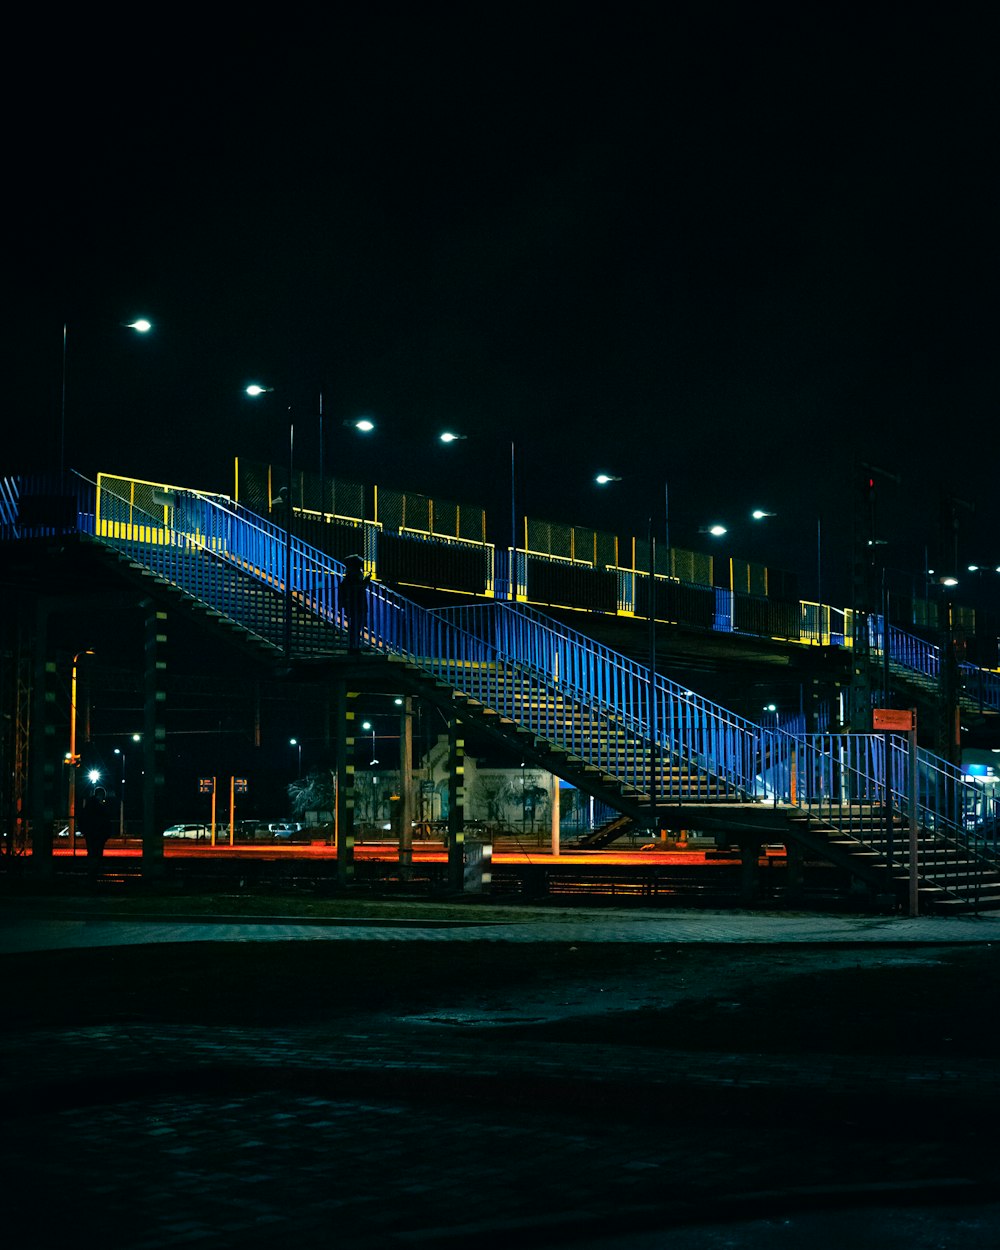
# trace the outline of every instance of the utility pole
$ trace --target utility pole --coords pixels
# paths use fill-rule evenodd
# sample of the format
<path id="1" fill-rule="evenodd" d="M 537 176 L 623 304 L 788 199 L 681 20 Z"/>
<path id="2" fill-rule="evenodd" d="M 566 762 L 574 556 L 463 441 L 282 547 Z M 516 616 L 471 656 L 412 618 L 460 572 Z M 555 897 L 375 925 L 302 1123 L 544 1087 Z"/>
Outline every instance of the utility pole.
<path id="1" fill-rule="evenodd" d="M 850 692 L 850 729 L 855 732 L 871 732 L 873 697 L 876 687 L 876 677 L 873 671 L 870 625 L 876 610 L 878 590 L 877 568 L 877 547 L 885 543 L 878 535 L 877 518 L 877 482 L 879 478 L 899 484 L 899 476 L 866 462 L 859 462 L 855 471 L 854 495 L 852 673 Z M 887 622 L 883 622 L 883 630 L 887 639 Z"/>

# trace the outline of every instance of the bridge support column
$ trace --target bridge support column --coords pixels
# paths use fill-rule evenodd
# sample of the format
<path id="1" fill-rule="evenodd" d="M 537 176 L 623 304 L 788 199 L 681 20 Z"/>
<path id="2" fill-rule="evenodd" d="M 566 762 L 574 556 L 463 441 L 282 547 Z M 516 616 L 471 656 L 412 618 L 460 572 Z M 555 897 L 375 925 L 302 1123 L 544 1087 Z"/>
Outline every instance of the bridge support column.
<path id="1" fill-rule="evenodd" d="M 32 853 L 31 868 L 33 875 L 48 879 L 53 873 L 53 850 L 52 837 L 54 820 L 57 770 L 57 748 L 54 715 L 56 699 L 57 672 L 55 662 L 46 658 L 48 614 L 44 605 L 39 605 L 35 618 L 35 630 L 32 642 L 32 702 L 29 749 L 30 807 L 30 828 Z"/>
<path id="2" fill-rule="evenodd" d="M 760 896 L 760 882 L 759 859 L 762 848 L 761 840 L 755 839 L 741 840 L 739 844 L 742 864 L 740 893 L 741 901 L 747 905 L 756 902 Z"/>
<path id="3" fill-rule="evenodd" d="M 156 879 L 164 873 L 163 831 L 163 805 L 165 786 L 166 731 L 164 721 L 166 693 L 161 681 L 166 670 L 167 613 L 155 607 L 151 600 L 143 599 L 140 605 L 144 615 L 144 709 L 143 732 L 143 786 L 142 874 L 145 878 Z"/>
<path id="4" fill-rule="evenodd" d="M 408 881 L 412 878 L 414 800 L 413 796 L 412 745 L 413 715 L 412 696 L 406 695 L 403 700 L 400 718 L 400 790 L 398 842 L 399 848 L 399 871 L 401 880 Z"/>
<path id="5" fill-rule="evenodd" d="M 337 773 L 336 797 L 337 865 L 338 882 L 341 886 L 353 884 L 355 871 L 354 848 L 354 801 L 355 713 L 350 701 L 353 696 L 347 691 L 345 682 L 336 682 L 335 699 L 337 727 L 336 769 Z"/>
<path id="6" fill-rule="evenodd" d="M 559 777 L 554 773 L 550 773 L 550 781 L 551 843 L 551 852 L 553 856 L 558 856 L 561 850 L 560 829 L 561 818 L 560 795 L 560 788 Z"/>
<path id="7" fill-rule="evenodd" d="M 457 891 L 462 890 L 464 879 L 465 793 L 465 767 L 464 763 L 465 745 L 461 722 L 453 719 L 449 724 L 449 799 L 448 826 L 448 884 L 450 889 Z"/>

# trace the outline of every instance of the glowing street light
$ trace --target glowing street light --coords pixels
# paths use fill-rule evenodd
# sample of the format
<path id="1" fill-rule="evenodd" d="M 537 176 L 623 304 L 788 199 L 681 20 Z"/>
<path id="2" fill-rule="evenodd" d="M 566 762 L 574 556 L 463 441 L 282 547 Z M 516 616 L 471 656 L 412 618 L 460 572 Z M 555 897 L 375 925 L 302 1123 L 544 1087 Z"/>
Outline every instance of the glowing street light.
<path id="1" fill-rule="evenodd" d="M 302 744 L 294 736 L 288 740 L 290 745 L 297 748 L 298 758 L 298 775 L 301 779 L 302 773 Z"/>
<path id="2" fill-rule="evenodd" d="M 65 469 L 66 398 L 67 374 L 68 322 L 64 321 L 62 336 L 62 370 L 61 393 L 60 422 L 60 480 L 62 480 Z M 140 317 L 129 323 L 122 323 L 123 328 L 128 328 L 145 335 L 153 329 L 153 323 L 144 317 Z"/>
<path id="3" fill-rule="evenodd" d="M 518 581 L 516 492 L 515 443 L 511 439 L 510 446 L 510 484 L 511 538 L 509 580 L 509 597 L 512 602 L 516 601 Z M 469 436 L 448 430 L 439 434 L 439 440 L 447 445 L 459 441 L 465 441 Z"/>
<path id="4" fill-rule="evenodd" d="M 284 489 L 285 499 L 284 529 L 285 533 L 285 601 L 284 646 L 286 657 L 290 657 L 291 648 L 292 594 L 292 569 L 291 550 L 292 546 L 291 523 L 294 473 L 294 423 L 292 407 L 290 403 L 287 408 L 288 416 L 288 462 L 287 483 Z M 319 396 L 319 437 L 320 499 L 322 507 L 324 500 L 323 397 L 320 391 Z M 345 420 L 343 424 L 364 433 L 371 433 L 375 428 L 375 422 L 369 417 Z M 253 381 L 243 389 L 251 399 L 275 392 L 277 388 Z"/>
<path id="5" fill-rule="evenodd" d="M 372 741 L 370 766 L 374 767 L 379 762 L 375 755 L 376 749 L 376 734 L 374 725 L 369 721 L 364 721 L 361 726 L 363 731 L 367 732 L 370 731 Z"/>

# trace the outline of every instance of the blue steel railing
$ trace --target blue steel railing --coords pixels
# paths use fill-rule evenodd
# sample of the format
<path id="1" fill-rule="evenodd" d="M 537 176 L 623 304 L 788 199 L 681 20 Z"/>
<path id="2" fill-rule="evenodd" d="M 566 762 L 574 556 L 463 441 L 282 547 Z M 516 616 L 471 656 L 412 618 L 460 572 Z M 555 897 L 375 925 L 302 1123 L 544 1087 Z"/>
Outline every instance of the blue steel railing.
<path id="1" fill-rule="evenodd" d="M 603 711 L 608 718 L 626 727 L 640 746 L 641 769 L 632 761 L 630 780 L 642 786 L 649 784 L 649 755 L 664 764 L 678 763 L 684 771 L 679 776 L 665 767 L 655 794 L 663 802 L 702 797 L 757 799 L 799 807 L 838 825 L 886 801 L 884 734 L 806 734 L 754 724 L 658 674 L 650 684 L 650 669 L 523 605 L 485 604 L 445 609 L 436 614 L 460 623 L 464 633 L 478 636 L 532 683 L 532 698 L 526 701 L 524 724 L 545 735 L 545 698 L 558 694 Z M 981 785 L 964 781 L 960 770 L 926 751 L 919 752 L 918 820 L 921 826 L 967 844 L 976 831 L 990 826 L 989 792 Z M 893 809 L 908 816 L 910 802 L 905 738 L 893 737 L 890 795 Z"/>
<path id="2" fill-rule="evenodd" d="M 658 674 L 651 685 L 647 667 L 523 605 L 479 604 L 441 610 L 435 614 L 458 624 L 464 632 L 479 637 L 539 692 L 600 711 L 628 736 L 635 755 L 626 762 L 629 783 L 647 791 L 651 780 L 657 783 L 657 796 L 666 802 L 697 793 L 702 797 L 755 799 L 765 796 L 767 788 L 758 766 L 768 754 L 764 744 L 770 732 Z M 544 733 L 545 726 L 540 722 L 544 699 L 527 700 L 528 728 Z"/>
<path id="3" fill-rule="evenodd" d="M 907 859 L 906 834 L 895 827 L 889 852 L 884 814 L 888 807 L 900 821 L 909 821 L 911 809 L 909 744 L 905 736 L 889 735 L 889 788 L 886 792 L 886 736 L 877 734 L 819 734 L 793 737 L 789 750 L 779 753 L 780 763 L 772 775 L 783 800 L 852 836 L 899 864 Z M 959 768 L 919 747 L 916 752 L 916 824 L 923 835 L 932 834 L 939 853 L 935 865 L 923 867 L 924 878 L 942 885 L 966 868 L 970 854 L 981 871 L 995 863 L 999 810 L 991 785 L 965 778 Z"/>
<path id="4" fill-rule="evenodd" d="M 934 682 L 939 681 L 941 676 L 941 651 L 939 646 L 890 625 L 888 633 L 890 663 Z M 983 710 L 1000 711 L 1000 673 L 962 662 L 957 667 L 965 699 L 980 706 Z M 873 616 L 868 620 L 872 650 L 881 654 L 884 646 L 884 617 Z"/>
<path id="5" fill-rule="evenodd" d="M 345 628 L 337 594 L 345 566 L 276 525 L 221 497 L 164 487 L 155 512 L 103 484 L 96 492 L 96 504 L 91 531 L 97 540 L 123 554 L 181 588 L 206 607 L 239 622 L 245 629 L 275 646 L 290 642 L 297 652 L 333 651 L 335 642 L 324 624 Z M 249 597 L 246 587 L 255 583 L 261 593 Z"/>
<path id="6" fill-rule="evenodd" d="M 66 526 L 57 524 L 22 526 L 19 517 L 20 495 L 75 494 L 94 489 L 76 474 L 68 474 L 61 483 L 51 474 L 43 475 L 0 478 L 0 537 L 41 536 L 63 532 Z M 148 498 L 143 502 L 141 488 L 186 499 L 225 499 L 221 496 L 135 482 L 130 479 L 106 477 L 124 515 L 145 510 L 154 525 L 162 525 L 164 516 L 169 516 L 168 523 L 183 532 L 188 528 L 183 521 L 172 518 L 173 503 L 166 503 L 155 509 Z M 838 646 L 851 646 L 850 610 L 803 602 L 799 606 L 799 635 L 802 641 Z M 889 628 L 890 658 L 892 665 L 931 682 L 940 679 L 940 648 L 897 627 Z M 961 663 L 958 669 L 965 706 L 978 706 L 981 711 L 1000 711 L 1000 672 Z M 711 626 L 715 631 L 732 632 L 732 592 L 719 593 Z M 873 614 L 869 618 L 869 638 L 873 653 L 882 654 L 882 617 Z M 365 554 L 372 572 L 378 569 L 373 533 L 365 533 Z M 292 568 L 305 557 L 297 538 L 293 543 Z M 632 588 L 636 574 L 619 569 L 619 574 Z M 519 570 L 519 594 L 527 593 L 524 570 Z M 281 563 L 280 538 L 274 545 L 275 561 Z M 493 589 L 505 599 L 510 597 L 506 590 L 501 591 L 498 583 Z M 82 518 L 87 510 L 80 499 L 78 512 Z M 628 604 L 632 605 L 633 588 L 629 591 Z M 501 582 L 508 574 L 501 569 Z M 240 506 L 226 501 L 233 509 Z M 129 489 L 135 497 L 123 493 Z M 281 528 L 271 526 L 275 534 Z M 107 486 L 101 494 L 107 497 Z"/>
<path id="7" fill-rule="evenodd" d="M 791 805 L 837 824 L 864 828 L 864 813 L 885 800 L 885 736 L 877 734 L 802 735 L 756 725 L 699 696 L 617 652 L 526 607 L 497 602 L 429 612 L 381 584 L 369 586 L 365 646 L 404 659 L 624 787 L 659 803 L 734 798 Z M 78 528 L 276 646 L 291 604 L 301 620 L 291 639 L 297 651 L 335 650 L 345 625 L 338 596 L 344 566 L 269 522 L 222 498 L 165 488 L 153 512 L 112 490 L 80 490 Z M 918 758 L 918 819 L 924 829 L 966 848 L 993 820 L 984 788 L 963 781 L 958 769 L 922 750 Z M 905 814 L 910 800 L 904 739 L 891 738 L 890 781 L 892 807 Z"/>

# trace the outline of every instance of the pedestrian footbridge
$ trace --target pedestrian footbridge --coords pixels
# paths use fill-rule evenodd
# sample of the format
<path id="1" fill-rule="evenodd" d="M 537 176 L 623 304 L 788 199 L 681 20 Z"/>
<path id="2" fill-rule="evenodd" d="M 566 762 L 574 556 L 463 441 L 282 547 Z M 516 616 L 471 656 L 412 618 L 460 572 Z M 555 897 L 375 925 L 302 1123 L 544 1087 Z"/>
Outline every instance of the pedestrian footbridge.
<path id="1" fill-rule="evenodd" d="M 314 674 L 316 680 L 383 683 L 438 704 L 451 720 L 472 725 L 513 746 L 525 757 L 650 828 L 698 828 L 750 849 L 779 840 L 798 856 L 821 857 L 846 868 L 869 889 L 920 910 L 1000 907 L 995 800 L 957 768 L 898 734 L 798 733 L 749 721 L 590 637 L 523 604 L 492 600 L 439 609 L 426 608 L 376 580 L 367 585 L 359 653 L 348 648 L 342 563 L 284 529 L 224 497 L 166 487 L 153 506 L 140 504 L 120 488 L 78 486 L 77 506 L 61 527 L 149 594 L 202 618 L 231 639 L 284 667 Z M 15 492 L 7 491 L 4 533 L 7 543 L 45 542 L 53 529 L 19 513 Z M 906 639 L 895 638 L 893 664 L 906 666 Z"/>

